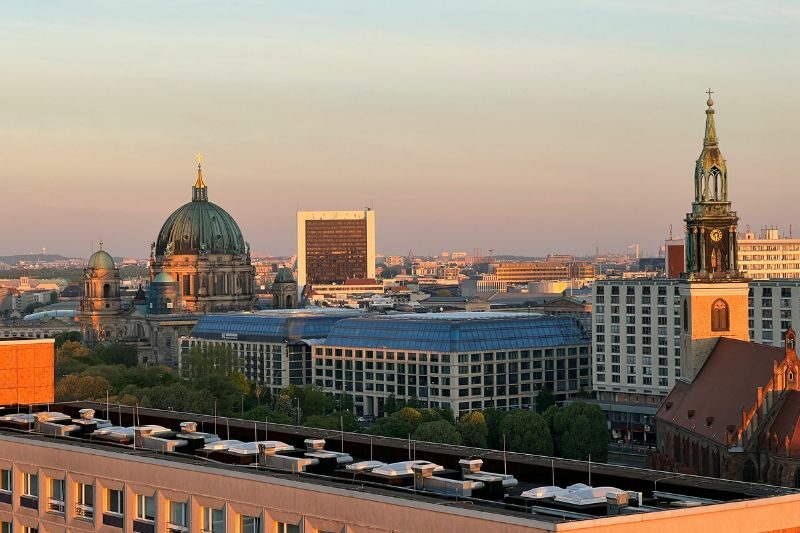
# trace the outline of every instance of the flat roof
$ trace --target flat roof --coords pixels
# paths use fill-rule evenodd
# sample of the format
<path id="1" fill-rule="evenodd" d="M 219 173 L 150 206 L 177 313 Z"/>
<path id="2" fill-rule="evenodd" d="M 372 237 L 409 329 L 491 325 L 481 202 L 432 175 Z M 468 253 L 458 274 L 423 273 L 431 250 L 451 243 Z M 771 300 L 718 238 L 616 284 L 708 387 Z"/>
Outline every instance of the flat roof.
<path id="1" fill-rule="evenodd" d="M 216 469 L 229 475 L 252 475 L 312 484 L 323 490 L 344 490 L 442 506 L 443 512 L 447 508 L 464 506 L 475 511 L 502 515 L 510 519 L 555 523 L 592 520 L 606 516 L 602 510 L 594 516 L 578 513 L 542 513 L 535 509 L 525 511 L 515 503 L 525 501 L 521 494 L 526 489 L 555 485 L 565 487 L 577 483 L 586 483 L 596 487 L 613 487 L 626 491 L 641 492 L 646 500 L 643 516 L 663 511 L 680 512 L 671 502 L 680 499 L 702 501 L 711 509 L 715 504 L 796 494 L 800 491 L 789 488 L 621 466 L 493 450 L 420 442 L 413 443 L 414 458 L 433 462 L 447 469 L 459 470 L 459 459 L 480 458 L 483 462 L 482 472 L 506 472 L 518 479 L 518 486 L 509 490 L 502 500 L 489 500 L 466 497 L 458 498 L 376 482 L 359 481 L 355 486 L 352 479 L 320 474 L 298 473 L 272 468 L 253 469 L 240 464 L 217 462 L 198 463 L 198 456 L 134 449 L 130 446 L 73 437 L 59 438 L 3 427 L 0 431 L 0 438 L 14 437 L 39 441 L 46 446 L 68 446 L 139 459 L 167 461 L 187 467 Z M 327 439 L 326 450 L 343 450 L 356 461 L 374 459 L 387 463 L 409 460 L 410 444 L 408 440 L 287 425 L 269 424 L 269 438 L 303 449 L 305 439 Z M 140 408 L 135 411 L 140 425 L 154 424 L 177 430 L 182 421 L 195 421 L 199 431 L 212 431 L 218 425 L 220 436 L 227 431 L 226 438 L 252 441 L 254 435 L 264 431 L 265 423 L 195 414 Z M 97 402 L 65 402 L 50 405 L 49 409 L 77 417 L 81 408 L 95 408 L 99 417 L 110 417 L 112 422 L 132 423 L 135 408 L 111 406 L 110 413 L 105 412 L 105 404 Z M 15 407 L 4 412 L 17 412 Z"/>

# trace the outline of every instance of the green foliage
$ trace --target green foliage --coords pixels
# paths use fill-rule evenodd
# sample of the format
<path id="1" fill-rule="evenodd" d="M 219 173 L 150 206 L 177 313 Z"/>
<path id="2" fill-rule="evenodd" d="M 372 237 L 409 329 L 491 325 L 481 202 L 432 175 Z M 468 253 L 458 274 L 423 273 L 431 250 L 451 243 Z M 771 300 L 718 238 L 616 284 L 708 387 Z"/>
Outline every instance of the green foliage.
<path id="1" fill-rule="evenodd" d="M 484 414 L 478 410 L 464 415 L 459 419 L 458 430 L 461 436 L 463 444 L 466 446 L 485 448 L 488 446 L 488 428 Z"/>
<path id="2" fill-rule="evenodd" d="M 342 429 L 342 423 L 344 431 L 351 432 L 359 431 L 360 427 L 354 414 L 348 411 L 343 412 L 338 411 L 326 416 L 313 415 L 307 418 L 304 423 L 305 426 L 338 431 Z"/>
<path id="3" fill-rule="evenodd" d="M 393 393 L 388 396 L 384 405 L 384 410 L 387 415 L 390 415 L 398 411 L 400 407 L 394 394 Z"/>
<path id="4" fill-rule="evenodd" d="M 412 439 L 421 441 L 447 444 L 460 445 L 462 441 L 462 437 L 451 423 L 444 420 L 425 422 L 418 426 L 412 435 Z"/>
<path id="5" fill-rule="evenodd" d="M 373 426 L 372 431 L 375 434 L 392 437 L 406 438 L 414 432 L 422 421 L 422 416 L 420 412 L 415 409 L 409 407 L 405 407 L 387 417 L 382 418 Z"/>
<path id="6" fill-rule="evenodd" d="M 59 333 L 54 337 L 55 343 L 55 347 L 58 351 L 65 342 L 70 341 L 80 343 L 82 339 L 81 332 L 63 332 Z"/>
<path id="7" fill-rule="evenodd" d="M 501 448 L 502 444 L 501 424 L 503 419 L 506 415 L 506 413 L 495 408 L 487 408 L 482 411 L 487 428 L 488 435 L 487 440 L 488 447 L 491 449 L 497 449 Z"/>
<path id="8" fill-rule="evenodd" d="M 550 432 L 547 424 L 542 416 L 536 413 L 524 410 L 515 410 L 504 417 L 500 425 L 502 445 L 502 435 L 506 435 L 506 448 L 512 451 L 543 455 L 553 455 L 553 445 Z"/>
<path id="9" fill-rule="evenodd" d="M 115 343 L 114 344 L 102 345 L 96 347 L 93 351 L 93 357 L 105 364 L 113 365 L 120 364 L 129 367 L 135 367 L 138 363 L 138 356 L 135 346 L 129 344 Z"/>
<path id="10" fill-rule="evenodd" d="M 545 388 L 539 391 L 535 399 L 536 411 L 539 413 L 543 413 L 551 406 L 555 405 L 555 399 L 551 389 Z"/>
<path id="11" fill-rule="evenodd" d="M 557 456 L 568 458 L 586 460 L 591 455 L 593 461 L 603 462 L 607 460 L 609 438 L 606 417 L 600 408 L 596 405 L 583 402 L 575 402 L 563 408 L 552 408 L 547 411 L 544 416 L 555 439 Z"/>
<path id="12" fill-rule="evenodd" d="M 235 355 L 229 347 L 225 346 L 210 346 L 206 348 L 194 347 L 182 356 L 182 376 L 190 380 L 202 378 L 214 374 L 221 374 L 226 376 L 232 373 L 239 372 L 242 365 L 241 358 Z"/>
<path id="13" fill-rule="evenodd" d="M 93 400 L 105 399 L 107 391 L 112 389 L 111 385 L 108 380 L 99 376 L 69 375 L 60 380 L 57 385 L 55 391 L 56 401 Z"/>

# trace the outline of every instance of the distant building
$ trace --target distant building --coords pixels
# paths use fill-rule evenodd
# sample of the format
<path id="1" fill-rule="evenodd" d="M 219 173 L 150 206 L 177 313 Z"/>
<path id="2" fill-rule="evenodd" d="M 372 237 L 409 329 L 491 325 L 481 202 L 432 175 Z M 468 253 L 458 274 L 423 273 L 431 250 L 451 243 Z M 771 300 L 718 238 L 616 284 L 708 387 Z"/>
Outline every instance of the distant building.
<path id="1" fill-rule="evenodd" d="M 762 229 L 759 239 L 753 232 L 745 232 L 739 239 L 739 266 L 743 273 L 749 278 L 753 279 L 800 278 L 800 238 L 782 238 L 777 228 L 771 227 Z"/>
<path id="2" fill-rule="evenodd" d="M 325 211 L 307 212 L 301 211 L 297 213 L 298 251 L 298 283 L 301 288 L 308 284 L 313 286 L 320 285 L 342 284 L 349 279 L 375 279 L 375 212 L 368 208 L 363 211 Z"/>
<path id="3" fill-rule="evenodd" d="M 536 261 L 538 262 L 506 262 L 497 264 L 494 273 L 500 281 L 510 283 L 523 284 L 535 281 L 544 281 L 578 279 L 593 279 L 595 275 L 595 269 L 593 265 L 587 262 Z"/>
<path id="4" fill-rule="evenodd" d="M 513 313 L 467 312 L 419 314 L 349 318 L 336 323 L 323 343 L 313 346 L 314 384 L 333 394 L 347 393 L 354 396 L 357 413 L 382 415 L 386 398 L 391 395 L 404 399 L 417 398 L 423 406 L 449 408 L 457 413 L 493 407 L 507 409 L 533 406 L 538 389 L 549 388 L 560 401 L 590 388 L 591 368 L 589 338 L 581 325 L 573 317 L 551 317 Z"/>
<path id="5" fill-rule="evenodd" d="M 670 239 L 665 242 L 665 273 L 668 278 L 678 279 L 685 268 L 685 239 Z"/>
<path id="6" fill-rule="evenodd" d="M 498 279 L 496 275 L 490 274 L 485 274 L 478 278 L 466 279 L 459 282 L 462 297 L 470 297 L 479 294 L 492 294 L 498 292 L 507 292 L 507 283 Z"/>

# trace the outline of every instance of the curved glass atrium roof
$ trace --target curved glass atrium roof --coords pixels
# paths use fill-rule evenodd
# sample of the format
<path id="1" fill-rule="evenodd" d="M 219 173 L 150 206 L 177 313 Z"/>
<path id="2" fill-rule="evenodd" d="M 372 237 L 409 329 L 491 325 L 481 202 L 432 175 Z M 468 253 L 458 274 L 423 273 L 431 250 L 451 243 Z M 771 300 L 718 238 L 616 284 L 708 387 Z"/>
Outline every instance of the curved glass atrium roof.
<path id="1" fill-rule="evenodd" d="M 294 340 L 324 338 L 335 324 L 343 319 L 359 315 L 359 311 L 349 310 L 312 310 L 298 309 L 294 310 L 268 311 L 254 313 L 247 313 L 208 315 L 203 316 L 192 330 L 191 337 L 209 339 L 242 340 L 260 342 L 284 342 Z"/>
<path id="2" fill-rule="evenodd" d="M 373 317 L 349 318 L 336 323 L 324 343 L 329 346 L 439 352 L 468 352 L 472 351 L 535 348 L 587 344 L 590 339 L 576 318 L 520 314 L 483 312 L 479 313 L 438 313 L 423 315 L 416 314 Z"/>

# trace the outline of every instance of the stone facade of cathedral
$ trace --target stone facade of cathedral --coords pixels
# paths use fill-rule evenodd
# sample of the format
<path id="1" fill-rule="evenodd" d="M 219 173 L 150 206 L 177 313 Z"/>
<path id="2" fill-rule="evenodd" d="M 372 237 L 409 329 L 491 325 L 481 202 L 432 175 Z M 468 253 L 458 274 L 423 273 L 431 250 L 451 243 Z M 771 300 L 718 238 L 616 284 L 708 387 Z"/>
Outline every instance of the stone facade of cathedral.
<path id="1" fill-rule="evenodd" d="M 202 168 L 198 165 L 196 184 L 192 187 L 192 201 L 179 208 L 168 217 L 151 247 L 149 267 L 150 281 L 147 292 L 139 291 L 131 306 L 123 307 L 120 296 L 120 275 L 111 255 L 102 248 L 91 256 L 84 273 L 84 291 L 78 319 L 85 342 L 90 345 L 112 341 L 136 342 L 139 346 L 140 358 L 144 364 L 176 365 L 180 337 L 188 335 L 200 316 L 206 313 L 251 310 L 255 301 L 255 270 L 251 263 L 249 244 L 245 241 L 237 223 L 224 209 L 208 201 L 208 190 L 203 179 Z"/>

